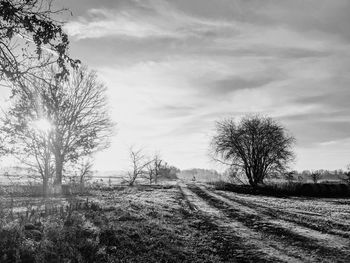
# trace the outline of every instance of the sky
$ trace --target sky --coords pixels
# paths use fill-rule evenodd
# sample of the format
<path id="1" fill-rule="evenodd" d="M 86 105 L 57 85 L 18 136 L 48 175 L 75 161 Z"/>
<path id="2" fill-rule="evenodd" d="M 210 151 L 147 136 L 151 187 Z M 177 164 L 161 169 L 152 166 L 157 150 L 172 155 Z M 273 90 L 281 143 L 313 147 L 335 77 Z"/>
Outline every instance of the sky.
<path id="1" fill-rule="evenodd" d="M 117 124 L 116 134 L 109 149 L 96 155 L 95 168 L 99 170 L 124 170 L 129 166 L 128 147 L 144 148 L 145 153 L 152 154 L 157 152 L 169 163 L 183 169 L 196 167 L 219 169 L 208 155 L 209 142 L 215 130 L 215 122 L 230 117 L 237 119 L 248 113 L 261 113 L 277 119 L 294 135 L 297 141 L 295 148 L 297 157 L 293 167 L 298 170 L 311 169 L 344 169 L 350 161 L 350 15 L 350 0 L 284 0 L 117 0 L 57 0 L 55 4 L 69 8 L 73 15 L 67 15 L 64 29 L 70 37 L 70 55 L 97 71 L 101 80 L 107 85 L 112 118 Z"/>

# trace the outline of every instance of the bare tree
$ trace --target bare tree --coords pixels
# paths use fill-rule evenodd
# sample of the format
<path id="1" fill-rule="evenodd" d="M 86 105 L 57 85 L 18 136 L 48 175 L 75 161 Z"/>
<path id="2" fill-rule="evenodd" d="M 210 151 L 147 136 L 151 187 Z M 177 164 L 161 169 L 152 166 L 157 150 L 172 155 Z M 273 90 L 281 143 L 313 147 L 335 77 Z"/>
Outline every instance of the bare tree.
<path id="1" fill-rule="evenodd" d="M 79 186 L 78 187 L 80 192 L 82 193 L 85 191 L 86 183 L 87 183 L 92 179 L 93 173 L 92 169 L 93 165 L 93 163 L 92 158 L 88 156 L 89 157 L 84 157 L 80 158 L 77 162 L 73 163 L 69 163 L 69 168 L 64 171 L 71 175 L 69 179 L 73 185 Z"/>
<path id="2" fill-rule="evenodd" d="M 346 168 L 348 169 L 346 171 L 342 173 L 342 174 L 346 177 L 341 179 L 345 182 L 345 183 L 350 184 L 350 163 L 349 166 L 348 164 Z"/>
<path id="3" fill-rule="evenodd" d="M 110 138 L 113 133 L 114 124 L 110 118 L 106 94 L 106 86 L 102 83 L 98 81 L 96 72 L 90 71 L 85 67 L 80 67 L 77 71 L 75 69 L 65 82 L 60 81 L 46 90 L 45 94 L 46 102 L 51 111 L 54 125 L 54 136 L 52 146 L 56 164 L 56 185 L 61 185 L 63 167 L 65 162 L 73 162 L 77 160 L 81 157 L 90 155 L 95 152 L 109 147 Z"/>
<path id="4" fill-rule="evenodd" d="M 317 184 L 321 178 L 322 176 L 322 174 L 318 171 L 314 171 L 310 174 L 311 178 L 315 184 Z"/>
<path id="5" fill-rule="evenodd" d="M 154 171 L 153 162 L 151 162 L 147 165 L 146 170 L 147 170 L 145 174 L 143 174 L 143 178 L 147 179 L 149 182 L 149 184 L 152 184 L 154 181 Z"/>
<path id="6" fill-rule="evenodd" d="M 132 169 L 128 174 L 128 178 L 129 176 L 128 182 L 129 186 L 133 186 L 137 178 L 144 176 L 148 174 L 147 168 L 152 161 L 147 160 L 147 158 L 143 153 L 143 149 L 139 149 L 135 150 L 132 146 L 129 151 L 129 153 L 131 164 Z"/>
<path id="7" fill-rule="evenodd" d="M 229 162 L 232 166 L 236 167 L 245 173 L 250 184 L 254 187 L 262 183 L 266 176 L 277 172 L 282 173 L 286 170 L 288 163 L 293 160 L 294 155 L 292 151 L 292 146 L 295 140 L 292 136 L 287 134 L 285 128 L 271 118 L 256 115 L 254 116 L 247 116 L 237 123 L 232 119 L 225 120 L 217 123 L 216 135 L 213 137 L 211 145 L 215 156 L 223 162 Z"/>
<path id="8" fill-rule="evenodd" d="M 154 183 L 157 184 L 160 175 L 163 162 L 160 157 L 159 154 L 156 154 L 152 160 L 151 160 L 147 166 L 147 170 L 148 172 L 143 176 L 148 179 L 150 184 Z"/>
<path id="9" fill-rule="evenodd" d="M 161 174 L 161 170 L 163 165 L 163 160 L 161 160 L 160 156 L 157 154 L 156 154 L 153 160 L 153 164 L 154 178 L 154 183 L 157 184 L 158 182 L 158 180 Z"/>
<path id="10" fill-rule="evenodd" d="M 295 180 L 294 176 L 298 174 L 297 173 L 296 171 L 288 171 L 290 172 L 286 172 L 284 175 L 285 179 L 289 182 L 287 183 L 291 183 Z"/>
<path id="11" fill-rule="evenodd" d="M 52 131 L 50 125 L 46 120 L 47 113 L 39 97 L 38 97 L 33 94 L 32 99 L 28 100 L 27 97 L 22 94 L 22 96 L 18 96 L 9 110 L 2 118 L 3 126 L 2 124 L 1 130 L 2 136 L 6 136 L 6 142 L 7 152 L 14 156 L 34 174 L 30 179 L 36 179 L 35 173 L 40 175 L 43 186 L 43 192 L 46 196 L 49 191 L 49 182 L 53 175 L 54 170 L 53 163 L 53 155 L 50 146 L 50 142 L 52 135 Z"/>
<path id="12" fill-rule="evenodd" d="M 90 180 L 91 180 L 93 172 L 92 171 L 93 164 L 91 160 L 86 160 L 88 161 L 84 161 L 80 164 L 79 175 L 80 190 L 82 193 L 85 189 L 85 184 Z"/>
<path id="13" fill-rule="evenodd" d="M 64 77 L 68 72 L 68 64 L 74 67 L 80 62 L 71 59 L 68 55 L 68 47 L 69 43 L 67 34 L 62 30 L 63 22 L 56 20 L 57 16 L 66 10 L 60 9 L 53 10 L 52 5 L 52 0 L 32 0 L 28 1 L 18 0 L 0 0 L 0 80 L 4 77 L 12 81 L 17 81 L 22 77 L 26 75 L 35 76 L 34 71 L 39 68 L 55 62 L 61 70 L 57 73 L 56 77 Z M 42 52 L 44 52 L 55 55 L 43 59 Z"/>
<path id="14" fill-rule="evenodd" d="M 28 83 L 26 91 L 19 89 L 16 96 L 22 98 L 17 106 L 23 114 L 23 123 L 27 120 L 33 110 L 39 112 L 45 112 L 44 119 L 52 125 L 52 130 L 50 138 L 50 150 L 54 157 L 55 165 L 55 173 L 54 188 L 56 192 L 61 192 L 64 164 L 71 162 L 76 162 L 82 157 L 90 155 L 109 146 L 109 140 L 113 132 L 114 123 L 111 121 L 108 110 L 105 85 L 97 80 L 97 76 L 95 72 L 89 70 L 85 67 L 80 67 L 79 69 L 73 70 L 66 80 L 55 78 L 57 71 L 53 68 L 48 68 L 42 73 L 46 79 L 51 79 L 50 82 L 34 79 Z M 35 103 L 39 100 L 40 104 Z"/>

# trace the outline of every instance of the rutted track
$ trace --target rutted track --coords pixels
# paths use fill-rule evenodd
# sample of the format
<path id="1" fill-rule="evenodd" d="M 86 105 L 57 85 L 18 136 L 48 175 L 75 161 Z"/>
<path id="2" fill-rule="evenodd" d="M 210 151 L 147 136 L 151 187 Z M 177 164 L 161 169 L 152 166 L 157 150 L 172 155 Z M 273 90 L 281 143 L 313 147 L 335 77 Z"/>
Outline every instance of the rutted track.
<path id="1" fill-rule="evenodd" d="M 335 235 L 346 238 L 350 238 L 350 225 L 348 225 L 336 222 L 330 222 L 320 216 L 316 215 L 305 215 L 305 213 L 300 213 L 285 211 L 281 209 L 269 207 L 266 205 L 259 204 L 250 202 L 236 196 L 234 197 L 221 192 L 216 192 L 216 194 L 228 199 L 232 201 L 256 210 L 265 215 L 278 218 L 295 224 L 328 234 Z"/>
<path id="2" fill-rule="evenodd" d="M 206 231 L 208 235 L 211 235 L 211 239 L 215 240 L 215 244 L 219 245 L 218 249 L 223 257 L 223 261 L 234 262 L 309 262 L 313 262 L 307 255 L 303 258 L 292 250 L 281 251 L 279 243 L 271 241 L 262 243 L 261 241 L 263 237 L 257 232 L 251 230 L 240 223 L 241 222 L 233 221 L 227 217 L 218 209 L 209 205 L 198 197 L 186 187 L 182 186 L 180 189 L 182 197 L 186 199 L 186 204 L 191 203 L 191 207 L 195 207 L 196 215 L 203 219 L 205 219 L 198 223 L 198 227 L 203 231 Z"/>
<path id="3" fill-rule="evenodd" d="M 306 236 L 295 229 L 289 229 L 290 223 L 283 221 L 274 220 L 270 216 L 262 214 L 260 211 L 241 203 L 235 202 L 226 198 L 227 197 L 220 196 L 194 185 L 192 185 L 188 188 L 211 207 L 216 208 L 233 221 L 239 222 L 246 227 L 261 234 L 266 241 L 279 242 L 281 249 L 286 248 L 287 250 L 300 252 L 300 257 L 296 254 L 294 255 L 306 261 L 323 262 L 350 262 L 350 253 L 349 248 L 345 249 L 333 244 L 326 244 L 323 239 L 319 240 L 315 238 Z M 318 233 L 322 236 L 322 233 Z"/>

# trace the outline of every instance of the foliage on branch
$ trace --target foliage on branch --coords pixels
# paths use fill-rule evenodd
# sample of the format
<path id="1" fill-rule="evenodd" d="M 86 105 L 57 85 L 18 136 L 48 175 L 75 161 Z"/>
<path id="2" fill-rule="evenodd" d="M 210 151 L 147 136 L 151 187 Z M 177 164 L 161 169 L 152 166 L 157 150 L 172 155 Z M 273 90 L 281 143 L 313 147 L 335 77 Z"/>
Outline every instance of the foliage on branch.
<path id="1" fill-rule="evenodd" d="M 51 0 L 0 0 L 0 78 L 5 77 L 12 81 L 17 81 L 28 74 L 32 76 L 36 74 L 32 73 L 37 69 L 56 62 L 60 69 L 56 76 L 58 78 L 65 77 L 69 72 L 68 66 L 76 67 L 80 61 L 71 59 L 68 54 L 68 50 L 69 42 L 67 34 L 62 29 L 63 23 L 54 18 L 66 10 L 62 9 L 57 10 L 53 10 Z M 43 56 L 43 50 L 47 54 L 55 54 L 52 56 Z"/>

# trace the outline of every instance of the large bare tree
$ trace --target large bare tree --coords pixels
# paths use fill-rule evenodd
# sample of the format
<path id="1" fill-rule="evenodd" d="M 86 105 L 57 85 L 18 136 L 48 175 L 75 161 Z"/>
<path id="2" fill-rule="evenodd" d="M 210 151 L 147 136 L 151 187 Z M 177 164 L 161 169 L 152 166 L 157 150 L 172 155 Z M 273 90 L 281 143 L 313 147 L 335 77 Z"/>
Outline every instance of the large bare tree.
<path id="1" fill-rule="evenodd" d="M 81 157 L 87 156 L 97 151 L 107 148 L 109 145 L 109 140 L 113 132 L 114 123 L 111 120 L 107 103 L 106 90 L 106 86 L 98 80 L 96 72 L 90 71 L 85 67 L 81 67 L 72 72 L 65 81 L 54 79 L 54 84 L 42 90 L 45 103 L 49 110 L 54 129 L 52 141 L 52 148 L 55 159 L 55 167 L 56 171 L 55 184 L 59 189 L 62 182 L 64 164 L 68 162 L 75 162 Z M 53 71 L 52 75 L 55 75 Z"/>
<path id="2" fill-rule="evenodd" d="M 236 122 L 232 119 L 228 119 L 217 123 L 216 134 L 213 138 L 211 145 L 215 156 L 219 161 L 227 163 L 243 171 L 247 177 L 250 184 L 255 187 L 259 184 L 262 184 L 265 177 L 270 174 L 277 173 L 282 173 L 287 169 L 289 162 L 293 160 L 294 155 L 292 149 L 295 139 L 289 135 L 284 127 L 272 118 L 255 115 L 244 117 L 241 121 Z"/>
<path id="3" fill-rule="evenodd" d="M 97 80 L 97 75 L 94 71 L 90 71 L 85 67 L 81 67 L 72 71 L 66 79 L 59 79 L 55 78 L 57 71 L 52 67 L 46 69 L 42 77 L 49 81 L 41 81 L 41 78 L 30 81 L 26 89 L 19 89 L 16 96 L 23 98 L 17 106 L 20 110 L 22 107 L 23 120 L 25 123 L 32 111 L 45 112 L 45 120 L 51 124 L 50 150 L 54 158 L 55 174 L 54 187 L 60 193 L 62 184 L 64 164 L 71 162 L 76 162 L 81 158 L 92 154 L 97 151 L 105 148 L 109 146 L 109 139 L 113 132 L 114 123 L 110 119 L 107 102 L 105 85 Z M 34 103 L 40 98 L 40 104 Z"/>

